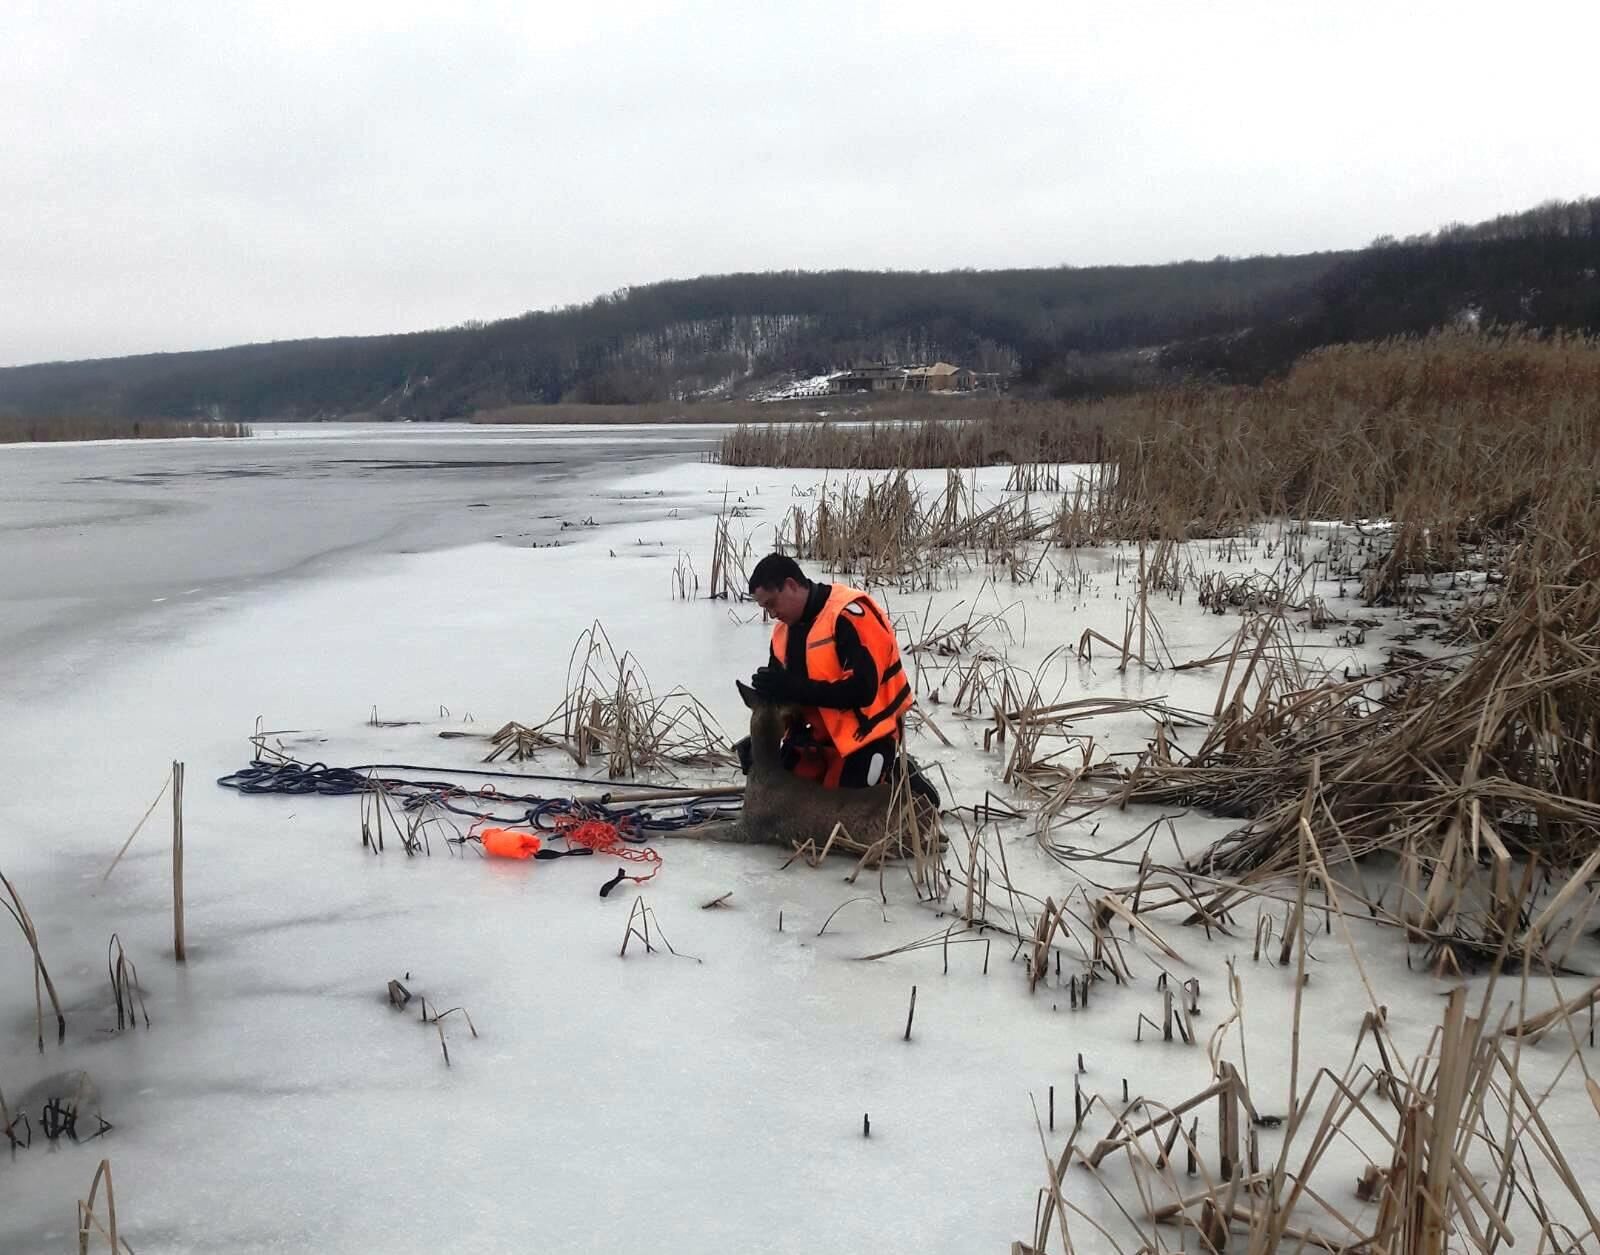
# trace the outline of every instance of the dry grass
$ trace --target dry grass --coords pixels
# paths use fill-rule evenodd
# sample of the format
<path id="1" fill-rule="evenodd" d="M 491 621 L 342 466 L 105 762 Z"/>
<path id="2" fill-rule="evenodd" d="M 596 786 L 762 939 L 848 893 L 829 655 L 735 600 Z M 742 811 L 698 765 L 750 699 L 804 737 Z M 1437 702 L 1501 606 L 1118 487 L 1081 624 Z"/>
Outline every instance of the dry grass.
<path id="1" fill-rule="evenodd" d="M 730 515 L 725 505 L 716 518 L 712 560 L 710 568 L 708 596 L 713 599 L 740 601 L 749 599 L 749 571 L 754 562 L 748 534 L 739 542 L 735 542 L 731 530 Z"/>
<path id="2" fill-rule="evenodd" d="M 676 766 L 727 767 L 737 764 L 730 742 L 708 710 L 688 692 L 678 687 L 657 697 L 637 660 L 629 653 L 618 653 L 598 620 L 578 638 L 569 661 L 565 697 L 553 713 L 539 725 L 507 724 L 494 735 L 489 761 L 505 755 L 517 762 L 545 748 L 558 748 L 569 754 L 580 768 L 602 760 L 611 779 L 630 779 L 650 770 L 672 771 Z"/>
<path id="3" fill-rule="evenodd" d="M 83 417 L 19 418 L 0 415 L 0 443 L 18 443 L 150 438 L 155 439 L 202 437 L 238 438 L 253 435 L 252 429 L 246 424 L 197 420 L 148 419 L 134 420 Z"/>
<path id="4" fill-rule="evenodd" d="M 1500 972 L 1497 962 L 1473 1015 L 1465 988 L 1452 990 L 1426 1048 L 1410 1063 L 1390 1032 L 1386 1009 L 1376 1000 L 1335 898 L 1331 906 L 1370 1001 L 1344 1068 L 1302 1074 L 1308 886 L 1314 876 L 1330 884 L 1310 823 L 1303 823 L 1294 914 L 1283 949 L 1297 952 L 1287 1115 L 1264 1117 L 1251 1097 L 1245 1051 L 1242 985 L 1229 964 L 1230 1014 L 1217 1025 L 1206 1046 L 1214 1081 L 1193 1096 L 1171 1105 L 1124 1093 L 1106 1134 L 1087 1152 L 1080 1147 L 1087 1117 L 1107 1099 L 1075 1102 L 1076 1120 L 1063 1150 L 1052 1155 L 1040 1126 L 1047 1176 L 1030 1241 L 1013 1243 L 1012 1252 L 1074 1251 L 1073 1228 L 1095 1249 L 1127 1249 L 1069 1196 L 1071 1169 L 1079 1166 L 1137 1236 L 1139 1251 L 1187 1249 L 1191 1229 L 1201 1251 L 1235 1250 L 1257 1255 L 1283 1250 L 1367 1251 L 1419 1255 L 1516 1249 L 1586 1250 L 1600 1238 L 1600 1222 L 1542 1112 L 1555 1087 L 1536 1097 L 1521 1079 L 1522 1040 L 1563 1027 L 1572 1046 L 1562 1073 L 1575 1066 L 1598 1112 L 1600 1091 L 1587 1069 L 1572 1018 L 1600 989 L 1530 1016 L 1526 973 L 1516 1005 L 1491 1018 Z M 1355 1181 L 1327 1181 L 1330 1151 L 1360 1150 L 1368 1164 Z M 1282 1127 L 1276 1161 L 1263 1159 L 1258 1130 Z M 1131 1179 L 1113 1176 L 1113 1156 L 1124 1159 Z M 1163 1239 L 1164 1226 L 1181 1230 L 1174 1244 Z M 1188 1179 L 1177 1173 L 1180 1140 Z M 1237 1050 L 1240 1068 L 1224 1057 Z"/>
<path id="5" fill-rule="evenodd" d="M 102 1159 L 98 1165 L 86 1199 L 78 1201 L 78 1255 L 88 1255 L 92 1240 L 97 1233 L 102 1238 L 113 1255 L 134 1255 L 131 1246 L 119 1236 L 115 1196 L 109 1159 Z M 106 1219 L 103 1223 L 98 1214 L 97 1201 L 102 1181 L 104 1185 Z"/>
<path id="6" fill-rule="evenodd" d="M 657 953 L 657 941 L 672 956 L 692 959 L 695 963 L 702 963 L 703 959 L 677 951 L 666 938 L 655 912 L 641 895 L 633 901 L 625 926 L 625 930 L 618 956 L 625 959 L 630 942 L 636 940 L 643 944 L 646 954 Z"/>
<path id="7" fill-rule="evenodd" d="M 635 404 L 601 404 L 567 403 L 518 405 L 477 412 L 471 419 L 476 424 L 586 424 L 618 425 L 654 423 L 716 425 L 810 423 L 822 421 L 863 421 L 922 420 L 934 415 L 944 418 L 989 413 L 997 403 L 991 393 L 925 395 L 891 393 L 838 395 L 765 402 L 746 399 L 654 402 Z"/>
<path id="8" fill-rule="evenodd" d="M 1600 342 L 1585 338 L 1511 334 L 1440 333 L 1424 339 L 1325 349 L 1303 358 L 1282 383 L 1251 390 L 1189 389 L 1134 399 L 1109 426 L 1109 459 L 1117 466 L 1107 505 L 1143 520 L 1155 534 L 1215 534 L 1240 531 L 1263 517 L 1393 520 L 1396 547 L 1409 571 L 1459 563 L 1463 545 L 1564 521 L 1575 500 L 1593 502 L 1600 451 Z"/>
<path id="9" fill-rule="evenodd" d="M 1133 455 L 1063 508 L 1055 534 L 1081 541 L 1127 530 L 1177 536 L 1257 528 L 1263 515 L 1390 517 L 1351 546 L 1336 542 L 1322 561 L 1331 577 L 1355 580 L 1367 599 L 1408 602 L 1434 574 L 1472 563 L 1490 578 L 1454 617 L 1462 654 L 1395 665 L 1381 677 L 1331 677 L 1296 654 L 1288 613 L 1330 623 L 1328 608 L 1283 564 L 1272 576 L 1200 576 L 1199 600 L 1211 610 L 1245 614 L 1232 650 L 1188 664 L 1222 669 L 1210 731 L 1189 753 L 1159 732 L 1117 799 L 1194 806 L 1249 822 L 1182 870 L 1190 924 L 1212 924 L 1239 902 L 1294 873 L 1305 825 L 1314 823 L 1320 860 L 1348 865 L 1380 851 L 1397 859 L 1401 882 L 1389 896 L 1346 893 L 1370 914 L 1425 944 L 1434 969 L 1448 973 L 1504 953 L 1559 968 L 1597 903 L 1594 834 L 1600 827 L 1600 558 L 1600 346 L 1589 340 L 1441 335 L 1425 341 L 1344 349 L 1312 355 L 1279 387 L 1241 394 L 1180 394 L 1152 402 Z M 1304 528 L 1280 536 L 1305 572 Z M 1163 564 L 1159 551 L 1139 580 L 1141 603 Z M 1045 804 L 1042 838 L 1061 808 Z M 1517 905 L 1549 894 L 1537 914 Z"/>
<path id="10" fill-rule="evenodd" d="M 0 899 L 0 904 L 18 925 L 31 952 L 36 998 L 37 1049 L 41 1054 L 45 1050 L 43 997 L 48 996 L 55 1017 L 58 1034 L 58 1044 L 64 1041 L 66 1028 L 65 1016 L 53 982 L 45 965 L 40 948 L 37 930 L 14 884 L 0 872 L 0 885 L 9 900 Z"/>
<path id="11" fill-rule="evenodd" d="M 952 467 L 943 490 L 929 495 L 903 469 L 885 477 L 846 476 L 822 489 L 809 506 L 797 504 L 775 527 L 778 549 L 867 583 L 893 583 L 903 591 L 938 588 L 956 568 L 969 568 L 975 559 L 990 564 L 1014 581 L 1031 580 L 1038 569 L 1026 556 L 1031 543 L 1048 532 L 1051 523 L 1034 512 L 1027 498 L 1013 498 L 980 510 L 975 495 Z"/>
<path id="12" fill-rule="evenodd" d="M 822 422 L 741 426 L 724 436 L 714 459 L 726 465 L 810 467 L 851 470 L 928 467 L 963 467 L 1009 463 L 1023 465 L 1100 462 L 1105 454 L 1100 429 L 1092 410 L 1058 404 L 1004 401 L 987 403 L 957 421 L 944 418 L 878 422 L 878 413 L 865 425 Z M 1035 483 L 1042 489 L 1057 471 L 1020 470 L 1021 482 Z"/>
<path id="13" fill-rule="evenodd" d="M 117 1015 L 116 1029 L 120 1032 L 127 1028 L 136 1027 L 141 1017 L 147 1030 L 151 1027 L 136 967 L 127 956 L 118 935 L 113 933 L 108 944 L 107 964 Z"/>
<path id="14" fill-rule="evenodd" d="M 1581 337 L 1543 337 L 1512 331 L 1492 334 L 1450 332 L 1419 339 L 1331 348 L 1308 355 L 1281 382 L 1255 389 L 1183 388 L 1086 405 L 998 402 L 961 423 L 771 425 L 728 433 L 719 456 L 727 464 L 862 469 L 1014 463 L 1011 487 L 1059 496 L 1052 539 L 1063 545 L 1142 537 L 1156 540 L 1239 534 L 1267 517 L 1391 521 L 1363 582 L 1368 598 L 1397 597 L 1416 574 L 1457 568 L 1488 545 L 1515 543 L 1544 533 L 1574 546 L 1600 522 L 1600 341 Z M 1098 480 L 1065 479 L 1048 464 L 1100 463 Z"/>
<path id="15" fill-rule="evenodd" d="M 1342 863 L 1381 849 L 1403 859 L 1410 886 L 1401 901 L 1365 905 L 1429 944 L 1445 967 L 1526 943 L 1529 921 L 1509 910 L 1511 865 L 1531 857 L 1584 903 L 1600 796 L 1600 341 L 1512 334 L 1441 334 L 1419 340 L 1325 350 L 1303 360 L 1283 382 L 1255 390 L 1187 389 L 1077 409 L 1070 429 L 1104 431 L 1106 459 L 1096 477 L 1064 484 L 1045 467 L 1018 466 L 1002 503 L 983 510 L 953 468 L 942 493 L 925 492 L 904 470 L 920 432 L 767 432 L 745 449 L 780 459 L 901 462 L 890 476 L 843 478 L 793 510 L 777 529 L 781 548 L 832 571 L 906 591 L 940 587 L 981 561 L 997 580 L 1027 581 L 1056 568 L 1049 554 L 1110 538 L 1140 541 L 1122 639 L 1086 633 L 1078 654 L 1109 648 L 1121 666 L 1223 668 L 1212 728 L 1197 751 L 1178 750 L 1172 712 L 1152 708 L 1158 735 L 1121 799 L 1198 805 L 1251 822 L 1191 869 L 1208 877 L 1262 883 L 1291 871 L 1309 779 L 1327 862 Z M 1330 678 L 1295 655 L 1287 615 L 1304 613 L 1315 627 L 1334 622 L 1326 601 L 1311 592 L 1317 568 L 1370 600 L 1409 604 L 1429 581 L 1471 565 L 1489 576 L 1487 591 L 1466 604 L 1455 631 L 1479 644 L 1469 662 L 1403 667 L 1382 684 Z M 1049 826 L 1094 776 L 1093 743 L 1070 726 L 1084 712 L 1057 709 L 1005 663 L 1003 650 L 968 649 L 961 633 L 946 633 L 910 653 L 945 651 L 953 659 L 937 689 L 953 688 L 957 712 L 994 711 L 988 742 L 1009 744 L 1005 778 L 1041 797 Z M 1207 609 L 1246 616 L 1232 652 L 1179 665 L 1171 657 L 1150 604 L 1154 594 L 1181 597 L 1191 584 Z M 1245 556 L 1278 562 L 1270 575 L 1196 574 L 1185 541 L 1249 532 Z M 1346 520 L 1352 529 L 1315 556 L 1312 519 Z M 1562 952 L 1546 934 L 1537 957 L 1557 963 Z M 1287 520 L 1263 543 L 1263 519 Z M 1562 946 L 1576 935 L 1582 916 L 1568 922 Z"/>
<path id="16" fill-rule="evenodd" d="M 490 736 L 492 749 L 485 757 L 484 762 L 491 762 L 504 758 L 511 762 L 519 762 L 534 758 L 541 750 L 557 748 L 562 742 L 540 729 L 510 721 Z"/>
<path id="17" fill-rule="evenodd" d="M 1186 755 L 1159 737 L 1126 783 L 1123 799 L 1197 806 L 1250 821 L 1195 861 L 1192 871 L 1246 885 L 1267 883 L 1291 872 L 1308 802 L 1319 825 L 1322 858 L 1332 866 L 1383 850 L 1400 859 L 1405 887 L 1398 901 L 1365 906 L 1433 947 L 1436 960 L 1449 969 L 1508 947 L 1557 963 L 1582 926 L 1583 915 L 1566 920 L 1565 931 L 1531 938 L 1529 917 L 1514 908 L 1514 868 L 1534 862 L 1579 890 L 1594 874 L 1595 833 L 1600 827 L 1600 560 L 1592 556 L 1558 577 L 1538 581 L 1501 610 L 1493 634 L 1463 660 L 1408 663 L 1376 683 L 1366 677 L 1347 681 L 1314 676 L 1294 655 L 1281 611 L 1246 619 L 1228 658 L 1212 726 L 1200 747 Z M 1223 889 L 1212 903 L 1218 909 L 1238 891 Z"/>
<path id="18" fill-rule="evenodd" d="M 1220 1057 L 1236 1015 L 1211 1039 L 1214 1081 L 1194 1108 L 1217 1106 L 1214 1157 L 1179 1117 L 1141 1100 L 1121 1112 L 1098 1153 L 1051 1156 L 1044 1209 L 1028 1250 L 1069 1249 L 1066 1165 L 1125 1153 L 1137 1180 L 1105 1186 L 1148 1250 L 1166 1249 L 1158 1224 L 1195 1230 L 1201 1250 L 1355 1249 L 1430 1254 L 1503 1248 L 1586 1249 L 1600 1227 L 1517 1067 L 1523 1038 L 1558 1033 L 1574 1014 L 1600 1001 L 1600 985 L 1535 1015 L 1525 1007 L 1529 972 L 1560 969 L 1600 902 L 1600 512 L 1600 342 L 1507 332 L 1349 347 L 1313 354 L 1280 383 L 1253 390 L 1188 389 L 1075 409 L 1068 426 L 1104 433 L 1102 468 L 1088 479 L 983 447 L 989 433 L 880 428 L 734 432 L 723 442 L 726 461 L 899 469 L 886 477 L 835 482 L 792 511 L 778 531 L 784 549 L 838 572 L 907 589 L 936 587 L 981 561 L 1020 580 L 1049 567 L 1048 553 L 1111 540 L 1141 541 L 1123 640 L 1085 638 L 1079 649 L 1109 648 L 1122 665 L 1162 666 L 1163 641 L 1148 602 L 1193 588 L 1206 610 L 1242 616 L 1233 649 L 1177 666 L 1217 668 L 1219 696 L 1208 718 L 1151 704 L 1156 737 L 1114 800 L 1198 805 L 1248 822 L 1188 865 L 1158 868 L 1146 842 L 1135 884 L 1060 902 L 1021 895 L 977 831 L 952 842 L 944 880 L 960 918 L 941 932 L 876 957 L 962 943 L 1012 937 L 1033 989 L 1054 978 L 1076 1010 L 1099 981 L 1131 979 L 1113 923 L 1172 959 L 1177 952 L 1144 921 L 1176 907 L 1190 925 L 1236 931 L 1240 907 L 1269 898 L 1283 916 L 1258 915 L 1256 945 L 1304 977 L 1312 891 L 1328 924 L 1358 909 L 1425 945 L 1432 969 L 1448 976 L 1474 965 L 1524 973 L 1520 1012 L 1496 1024 L 1455 992 L 1426 1051 L 1406 1065 L 1375 1002 L 1344 1071 L 1300 1072 L 1300 1000 L 1296 999 L 1288 1124 L 1277 1163 L 1261 1164 L 1247 1075 Z M 990 746 L 1006 745 L 1005 779 L 1038 797 L 1040 838 L 1062 862 L 1097 857 L 1048 840 L 1068 803 L 1093 802 L 1118 781 L 1074 723 L 1126 704 L 1062 706 L 1007 663 L 995 620 L 926 628 L 906 653 L 945 668 L 933 689 L 969 716 L 993 710 Z M 1459 656 L 1396 664 L 1380 677 L 1332 677 L 1299 653 L 1291 614 L 1322 628 L 1337 621 L 1316 591 L 1317 571 L 1372 602 L 1411 605 L 1422 588 L 1470 568 L 1489 578 L 1454 618 Z M 942 494 L 919 489 L 905 467 L 1015 460 L 1006 504 L 983 512 L 953 472 Z M 1273 557 L 1271 574 L 1196 573 L 1184 541 L 1249 534 L 1239 558 Z M 1313 1179 L 1332 1145 L 1378 1145 L 1350 1207 Z M 1192 1042 L 1193 1024 L 1169 987 L 1159 1017 L 1138 1024 Z M 1357 866 L 1375 853 L 1393 858 L 1400 882 L 1373 896 Z M 1311 544 L 1319 518 L 1346 525 L 1320 555 Z M 1173 730 L 1206 724 L 1198 749 L 1180 749 Z M 1180 1152 L 1206 1180 L 1184 1184 L 1173 1176 Z M 980 823 L 997 813 L 988 800 L 971 814 Z M 1104 1230 L 1077 1241 L 1115 1246 Z"/>

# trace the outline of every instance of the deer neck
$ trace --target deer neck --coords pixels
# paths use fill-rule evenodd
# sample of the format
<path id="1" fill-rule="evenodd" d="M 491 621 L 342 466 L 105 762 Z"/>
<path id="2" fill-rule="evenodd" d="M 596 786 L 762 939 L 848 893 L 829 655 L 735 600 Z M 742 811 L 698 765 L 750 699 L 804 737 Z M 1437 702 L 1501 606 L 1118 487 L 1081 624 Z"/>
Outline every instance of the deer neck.
<path id="1" fill-rule="evenodd" d="M 754 722 L 751 731 L 751 755 L 753 767 L 760 767 L 764 772 L 782 771 L 781 743 L 782 729 L 777 726 L 759 726 Z"/>
<path id="2" fill-rule="evenodd" d="M 751 748 L 752 768 L 759 768 L 764 772 L 782 771 L 783 767 L 778 740 L 769 740 L 753 739 Z"/>

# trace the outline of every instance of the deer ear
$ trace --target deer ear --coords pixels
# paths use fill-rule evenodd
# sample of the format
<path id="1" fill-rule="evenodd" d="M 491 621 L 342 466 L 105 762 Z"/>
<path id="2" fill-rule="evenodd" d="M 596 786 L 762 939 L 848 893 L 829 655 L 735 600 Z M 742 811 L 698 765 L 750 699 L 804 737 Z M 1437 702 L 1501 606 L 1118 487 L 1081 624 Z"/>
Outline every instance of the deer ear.
<path id="1" fill-rule="evenodd" d="M 743 701 L 747 708 L 754 709 L 761 703 L 758 694 L 751 688 L 741 681 L 736 681 L 736 686 Z"/>

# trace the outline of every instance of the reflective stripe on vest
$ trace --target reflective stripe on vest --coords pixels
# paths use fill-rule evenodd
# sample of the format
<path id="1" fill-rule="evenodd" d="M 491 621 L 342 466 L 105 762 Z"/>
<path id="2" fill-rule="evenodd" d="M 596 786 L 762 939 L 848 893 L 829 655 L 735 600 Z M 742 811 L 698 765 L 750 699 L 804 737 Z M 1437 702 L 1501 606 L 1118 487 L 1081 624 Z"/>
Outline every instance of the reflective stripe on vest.
<path id="1" fill-rule="evenodd" d="M 886 617 L 866 593 L 836 583 L 812 624 L 807 639 L 805 665 L 808 679 L 833 683 L 851 675 L 840 660 L 834 644 L 837 617 L 849 607 L 853 628 L 876 664 L 879 680 L 877 691 L 869 705 L 855 710 L 820 708 L 807 714 L 813 725 L 824 731 L 842 756 L 881 736 L 900 736 L 899 718 L 915 701 L 906 679 L 895 634 Z M 780 621 L 774 625 L 771 649 L 780 666 L 787 666 L 788 626 Z"/>

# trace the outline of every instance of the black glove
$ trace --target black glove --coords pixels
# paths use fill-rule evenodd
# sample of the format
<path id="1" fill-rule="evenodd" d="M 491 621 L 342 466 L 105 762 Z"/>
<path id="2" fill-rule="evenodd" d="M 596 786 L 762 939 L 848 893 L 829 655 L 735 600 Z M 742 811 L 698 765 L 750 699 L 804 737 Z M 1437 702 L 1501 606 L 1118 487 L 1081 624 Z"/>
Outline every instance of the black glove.
<path id="1" fill-rule="evenodd" d="M 780 702 L 790 699 L 792 692 L 790 678 L 784 669 L 775 667 L 769 664 L 762 667 L 753 674 L 750 687 L 759 695 L 771 701 Z"/>

